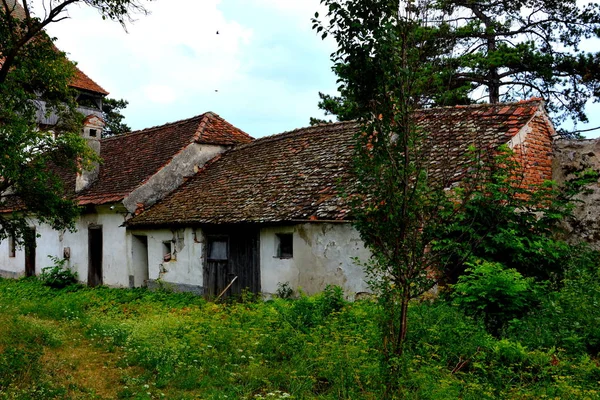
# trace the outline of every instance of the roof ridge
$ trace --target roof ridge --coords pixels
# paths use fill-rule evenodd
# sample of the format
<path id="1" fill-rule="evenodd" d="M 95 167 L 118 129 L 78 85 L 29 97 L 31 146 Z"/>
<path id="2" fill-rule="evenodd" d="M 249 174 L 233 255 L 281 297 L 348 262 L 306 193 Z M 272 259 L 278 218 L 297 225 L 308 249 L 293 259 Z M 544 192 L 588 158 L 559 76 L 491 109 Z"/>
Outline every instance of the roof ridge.
<path id="1" fill-rule="evenodd" d="M 270 135 L 257 138 L 251 142 L 242 144 L 236 146 L 231 150 L 238 150 L 258 144 L 282 140 L 286 138 L 305 134 L 309 131 L 312 131 L 322 127 L 335 125 L 337 126 L 357 124 L 358 121 L 352 120 L 350 121 L 337 121 L 329 123 L 324 123 L 312 126 L 305 127 L 301 128 L 297 128 L 292 130 Z"/>
<path id="2" fill-rule="evenodd" d="M 192 142 L 196 142 L 200 140 L 208 123 L 214 116 L 212 112 L 208 111 L 203 114 L 201 119 L 196 130 L 192 139 Z"/>
<path id="3" fill-rule="evenodd" d="M 230 122 L 216 113 L 212 111 L 208 111 L 204 114 L 208 114 L 208 118 L 206 119 L 206 123 L 207 122 L 212 119 L 218 120 L 223 123 L 227 125 L 237 132 L 242 134 L 246 136 L 252 140 L 253 141 L 257 139 L 255 138 L 245 131 L 234 125 Z M 199 140 L 203 138 L 200 136 L 196 139 Z M 201 131 L 204 131 L 204 127 L 203 125 L 203 130 Z"/>
<path id="4" fill-rule="evenodd" d="M 147 128 L 109 137 L 107 138 L 103 138 L 102 141 L 107 140 L 112 140 L 124 137 L 127 137 L 143 133 L 147 133 L 168 127 L 189 122 L 195 119 L 199 118 L 203 118 L 208 112 L 201 114 L 191 117 L 159 125 L 154 126 Z"/>
<path id="5" fill-rule="evenodd" d="M 475 108 L 495 106 L 501 107 L 508 106 L 519 105 L 531 103 L 543 103 L 544 99 L 540 97 L 534 97 L 524 100 L 519 100 L 510 102 L 490 103 L 479 103 L 463 105 L 445 106 L 440 106 L 428 108 L 422 108 L 417 110 L 417 112 L 426 112 L 434 110 L 447 109 L 456 109 Z"/>

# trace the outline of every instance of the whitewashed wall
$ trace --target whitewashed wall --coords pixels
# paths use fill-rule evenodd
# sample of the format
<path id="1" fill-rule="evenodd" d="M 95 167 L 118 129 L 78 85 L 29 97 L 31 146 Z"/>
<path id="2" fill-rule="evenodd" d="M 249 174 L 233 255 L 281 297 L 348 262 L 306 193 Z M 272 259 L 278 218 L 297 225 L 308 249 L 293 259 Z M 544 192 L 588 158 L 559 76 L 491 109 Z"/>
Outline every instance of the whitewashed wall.
<path id="1" fill-rule="evenodd" d="M 122 210 L 112 209 L 108 206 L 97 207 L 97 214 L 86 214 L 77 219 L 75 232 L 66 231 L 62 232 L 56 231 L 46 224 L 39 225 L 33 219 L 30 226 L 35 226 L 36 232 L 39 236 L 36 240 L 36 274 L 41 273 L 42 269 L 53 264 L 48 256 L 63 258 L 65 248 L 70 248 L 70 256 L 67 266 L 78 273 L 80 281 L 86 282 L 88 274 L 88 226 L 93 225 L 101 225 L 103 233 L 103 283 L 108 286 L 123 287 L 129 286 L 128 249 L 126 238 L 126 229 L 121 226 L 124 221 L 124 214 Z M 24 276 L 24 249 L 18 247 L 15 258 L 9 257 L 8 240 L 3 240 L 0 244 L 0 272 L 5 276 Z"/>
<path id="2" fill-rule="evenodd" d="M 202 267 L 203 259 L 204 237 L 201 230 L 188 228 L 176 230 L 163 229 L 159 230 L 131 230 L 127 239 L 132 240 L 134 235 L 147 237 L 148 249 L 148 278 L 152 281 L 159 281 L 168 285 L 172 284 L 174 289 L 190 290 L 199 292 L 203 284 L 203 272 Z M 173 251 L 171 260 L 164 261 L 164 242 L 170 242 Z"/>
<path id="3" fill-rule="evenodd" d="M 288 283 L 297 293 L 300 288 L 305 294 L 314 294 L 322 291 L 328 284 L 341 286 L 350 299 L 357 293 L 369 291 L 365 281 L 365 277 L 361 267 L 355 264 L 354 257 L 364 260 L 368 260 L 369 252 L 364 247 L 357 231 L 350 224 L 308 223 L 287 226 L 261 228 L 260 239 L 261 291 L 268 296 L 276 293 L 279 283 Z M 157 280 L 176 289 L 190 290 L 202 288 L 203 282 L 203 265 L 204 235 L 200 229 L 187 228 L 180 230 L 131 230 L 128 236 L 139 235 L 148 237 L 148 257 L 149 279 L 153 281 Z M 277 257 L 277 233 L 293 233 L 293 258 L 283 259 Z M 164 261 L 163 245 L 164 241 L 172 241 L 175 252 L 173 259 L 169 261 Z"/>
<path id="4" fill-rule="evenodd" d="M 289 283 L 290 287 L 296 291 L 300 289 L 307 294 L 314 294 L 320 292 L 328 285 L 337 285 L 343 288 L 347 297 L 352 298 L 358 293 L 369 291 L 362 268 L 353 261 L 355 257 L 362 260 L 367 260 L 371 255 L 362 243 L 358 232 L 348 223 L 307 223 L 286 227 L 270 227 L 261 229 L 260 242 L 261 278 L 262 292 L 266 294 L 276 293 L 279 283 Z M 277 257 L 277 233 L 293 233 L 293 258 L 281 259 Z"/>
<path id="5" fill-rule="evenodd" d="M 77 223 L 78 232 L 55 232 L 46 225 L 36 227 L 39 234 L 36 258 L 36 273 L 40 273 L 42 268 L 51 265 L 48 255 L 62 258 L 65 247 L 70 247 L 71 255 L 68 266 L 78 272 L 81 281 L 87 281 L 88 265 L 88 225 L 93 224 L 103 226 L 103 281 L 106 285 L 119 287 L 144 286 L 146 279 L 172 284 L 175 289 L 199 291 L 203 284 L 203 255 L 205 239 L 201 229 L 124 230 L 124 215 L 107 207 L 100 207 L 97 214 L 84 215 Z M 297 293 L 300 288 L 305 294 L 314 294 L 322 291 L 328 284 L 341 286 L 350 299 L 357 293 L 369 291 L 362 268 L 355 264 L 354 257 L 367 261 L 370 253 L 364 247 L 358 233 L 350 224 L 307 223 L 289 226 L 267 227 L 261 229 L 260 239 L 261 289 L 266 296 L 276 293 L 279 283 L 288 283 Z M 24 251 L 20 248 L 14 258 L 8 258 L 8 241 L 0 242 L 0 268 L 5 276 L 24 275 Z M 293 257 L 286 259 L 277 258 L 277 233 L 293 233 Z M 171 260 L 164 261 L 164 242 L 170 242 L 173 252 Z M 147 238 L 147 247 L 141 246 L 134 236 L 143 236 Z M 139 253 L 147 250 L 147 256 Z"/>

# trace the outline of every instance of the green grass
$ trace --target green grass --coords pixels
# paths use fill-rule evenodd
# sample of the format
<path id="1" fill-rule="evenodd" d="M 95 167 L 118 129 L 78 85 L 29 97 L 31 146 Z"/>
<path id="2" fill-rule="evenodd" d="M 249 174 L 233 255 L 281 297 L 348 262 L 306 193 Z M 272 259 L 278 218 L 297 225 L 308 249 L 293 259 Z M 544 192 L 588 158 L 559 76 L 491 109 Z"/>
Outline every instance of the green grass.
<path id="1" fill-rule="evenodd" d="M 60 290 L 51 289 L 34 280 L 0 280 L 0 399 L 86 399 L 109 398 L 134 399 L 255 399 L 259 398 L 328 399 L 379 399 L 383 394 L 378 350 L 377 305 L 369 301 L 346 304 L 335 290 L 310 298 L 224 304 L 209 303 L 190 295 L 134 289 L 85 288 Z M 410 312 L 410 332 L 405 356 L 397 362 L 403 363 L 398 398 L 416 399 L 575 398 L 599 399 L 600 371 L 597 359 L 585 354 L 567 354 L 564 350 L 551 348 L 529 348 L 509 339 L 496 339 L 487 334 L 481 324 L 463 315 L 457 307 L 438 302 L 412 305 Z"/>

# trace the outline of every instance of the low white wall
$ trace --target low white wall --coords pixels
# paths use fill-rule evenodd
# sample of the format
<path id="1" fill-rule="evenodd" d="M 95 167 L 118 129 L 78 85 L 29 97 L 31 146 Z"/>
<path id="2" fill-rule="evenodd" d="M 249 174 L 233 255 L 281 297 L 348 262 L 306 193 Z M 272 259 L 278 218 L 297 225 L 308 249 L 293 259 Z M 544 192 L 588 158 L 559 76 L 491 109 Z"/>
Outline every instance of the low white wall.
<path id="1" fill-rule="evenodd" d="M 151 281 L 159 280 L 167 284 L 182 285 L 201 288 L 203 284 L 203 258 L 204 236 L 201 230 L 188 228 L 175 230 L 164 229 L 158 230 L 130 230 L 129 239 L 133 235 L 146 236 L 148 243 L 148 276 Z M 164 261 L 164 242 L 170 242 L 173 253 L 170 261 Z"/>
<path id="2" fill-rule="evenodd" d="M 110 206 L 97 207 L 97 213 L 83 214 L 76 222 L 76 231 L 72 232 L 66 231 L 62 232 L 56 231 L 46 224 L 39 225 L 36 220 L 31 220 L 31 226 L 36 227 L 36 232 L 39 236 L 36 240 L 36 275 L 41 273 L 42 269 L 53 264 L 49 256 L 64 258 L 65 247 L 70 249 L 70 257 L 67 264 L 70 269 L 77 272 L 80 281 L 87 282 L 88 270 L 88 226 L 93 225 L 101 225 L 103 236 L 103 255 L 102 259 L 103 283 L 108 286 L 123 287 L 129 286 L 128 251 L 126 236 L 126 229 L 121 226 L 125 220 L 122 210 L 111 209 Z M 24 248 L 17 248 L 16 257 L 9 257 L 8 240 L 3 240 L 0 244 L 0 270 L 4 276 L 24 276 Z"/>
<path id="3" fill-rule="evenodd" d="M 260 236 L 261 291 L 268 296 L 276 293 L 279 283 L 288 283 L 296 292 L 300 289 L 307 294 L 314 294 L 322 291 L 328 284 L 341 286 L 348 298 L 353 298 L 356 293 L 369 291 L 362 268 L 354 263 L 354 257 L 366 261 L 371 254 L 364 247 L 357 231 L 349 224 L 309 223 L 289 226 L 267 227 L 261 229 Z M 159 281 L 175 289 L 192 290 L 201 288 L 203 284 L 204 253 L 205 237 L 201 229 L 186 228 L 178 230 L 163 229 L 147 230 L 132 230 L 128 232 L 128 239 L 131 243 L 133 235 L 146 236 L 148 244 L 148 276 L 151 281 Z M 286 259 L 277 258 L 277 233 L 293 233 L 293 257 Z M 170 261 L 164 261 L 163 242 L 171 242 L 174 253 Z"/>
<path id="4" fill-rule="evenodd" d="M 353 298 L 356 293 L 369 291 L 363 270 L 353 259 L 367 260 L 370 256 L 369 252 L 364 246 L 359 234 L 350 224 L 344 223 L 333 224 L 329 223 L 308 223 L 284 227 L 268 227 L 261 229 L 260 240 L 261 278 L 262 292 L 266 294 L 276 293 L 279 283 L 289 283 L 290 287 L 296 291 L 300 289 L 307 294 L 314 294 L 320 292 L 328 285 L 337 285 L 343 288 L 347 297 Z M 277 258 L 277 233 L 293 233 L 293 257 L 288 259 Z"/>

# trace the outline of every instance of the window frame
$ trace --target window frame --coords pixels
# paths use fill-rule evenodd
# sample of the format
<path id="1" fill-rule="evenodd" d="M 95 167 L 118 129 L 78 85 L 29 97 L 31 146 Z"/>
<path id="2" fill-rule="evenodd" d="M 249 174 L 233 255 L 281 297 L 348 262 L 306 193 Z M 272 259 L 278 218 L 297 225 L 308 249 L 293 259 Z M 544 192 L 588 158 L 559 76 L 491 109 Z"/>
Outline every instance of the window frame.
<path id="1" fill-rule="evenodd" d="M 282 232 L 280 233 L 276 233 L 276 253 L 275 257 L 281 259 L 291 259 L 294 257 L 293 234 L 292 232 Z"/>

